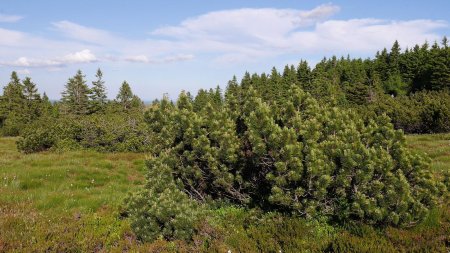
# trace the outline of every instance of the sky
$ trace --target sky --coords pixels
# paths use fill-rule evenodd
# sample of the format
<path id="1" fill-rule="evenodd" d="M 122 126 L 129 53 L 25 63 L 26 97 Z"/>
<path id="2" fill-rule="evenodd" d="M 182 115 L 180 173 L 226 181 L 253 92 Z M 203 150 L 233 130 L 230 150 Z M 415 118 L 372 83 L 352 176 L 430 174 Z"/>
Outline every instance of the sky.
<path id="1" fill-rule="evenodd" d="M 29 76 L 36 83 L 41 93 L 45 92 L 52 99 L 59 99 L 67 81 L 79 69 L 83 71 L 89 84 L 95 79 L 95 72 L 99 67 L 103 72 L 109 97 L 114 99 L 123 80 L 129 83 L 134 93 L 144 100 L 152 100 L 166 94 L 175 99 L 182 89 L 195 94 L 199 88 L 224 87 L 234 74 L 239 78 L 247 71 L 251 73 L 269 72 L 273 66 L 280 70 L 287 64 L 297 65 L 302 58 L 313 64 L 330 55 L 372 58 L 377 51 L 385 47 L 390 48 L 396 39 L 404 49 L 421 43 L 439 41 L 450 34 L 450 1 L 413 1 L 394 0 L 386 1 L 357 1 L 245 0 L 222 1 L 218 0 L 166 0 L 162 1 L 104 0 L 50 1 L 0 0 L 0 88 L 7 84 L 12 71 L 18 71 L 20 79 Z"/>

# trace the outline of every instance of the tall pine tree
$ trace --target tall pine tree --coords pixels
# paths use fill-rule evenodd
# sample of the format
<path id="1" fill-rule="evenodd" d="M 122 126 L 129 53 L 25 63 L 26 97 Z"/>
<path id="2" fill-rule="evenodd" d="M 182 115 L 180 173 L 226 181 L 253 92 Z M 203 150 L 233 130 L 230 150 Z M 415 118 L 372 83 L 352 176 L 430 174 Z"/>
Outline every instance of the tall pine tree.
<path id="1" fill-rule="evenodd" d="M 86 83 L 85 77 L 81 71 L 82 70 L 78 70 L 75 76 L 69 79 L 65 87 L 65 89 L 62 93 L 62 101 L 64 106 L 67 113 L 78 115 L 85 115 L 89 113 L 89 99 L 90 91 Z"/>
<path id="2" fill-rule="evenodd" d="M 103 74 L 102 72 L 99 68 L 96 73 L 97 80 L 92 82 L 92 85 L 90 97 L 90 111 L 93 112 L 97 112 L 102 110 L 106 104 L 107 103 L 107 99 L 105 83 L 103 80 Z"/>

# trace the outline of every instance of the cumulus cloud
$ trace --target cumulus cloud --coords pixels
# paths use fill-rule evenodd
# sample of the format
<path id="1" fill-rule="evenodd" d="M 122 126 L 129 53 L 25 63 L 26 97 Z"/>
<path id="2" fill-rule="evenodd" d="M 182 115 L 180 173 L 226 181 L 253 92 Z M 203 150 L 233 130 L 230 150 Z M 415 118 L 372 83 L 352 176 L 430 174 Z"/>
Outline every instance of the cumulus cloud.
<path id="1" fill-rule="evenodd" d="M 26 57 L 20 57 L 16 60 L 8 62 L 0 62 L 0 65 L 14 67 L 46 67 L 59 68 L 71 63 L 89 63 L 97 61 L 97 58 L 90 50 L 86 49 L 81 51 L 69 54 L 63 57 L 59 57 L 54 59 L 34 59 L 36 58 L 31 59 Z"/>
<path id="2" fill-rule="evenodd" d="M 293 53 L 320 53 L 324 54 L 333 53 L 365 53 L 392 45 L 394 40 L 399 40 L 402 46 L 409 46 L 429 40 L 435 40 L 441 37 L 435 30 L 448 27 L 448 22 L 436 20 L 416 20 L 402 21 L 371 19 L 334 20 L 329 17 L 339 11 L 339 7 L 330 4 L 319 6 L 309 11 L 289 9 L 243 9 L 212 12 L 182 21 L 179 25 L 162 27 L 152 32 L 153 36 L 161 36 L 173 42 L 179 43 L 181 47 L 194 51 L 219 53 L 215 60 L 223 62 L 235 62 Z"/>
<path id="3" fill-rule="evenodd" d="M 17 45 L 20 41 L 24 41 L 24 40 L 26 36 L 24 33 L 16 31 L 0 28 L 0 46 L 12 46 Z"/>
<path id="4" fill-rule="evenodd" d="M 0 14 L 0 23 L 14 23 L 19 21 L 24 18 L 21 16 L 16 15 L 12 15 Z"/>
<path id="5" fill-rule="evenodd" d="M 67 63 L 87 63 L 96 62 L 97 60 L 97 58 L 90 50 L 86 49 L 75 53 L 69 54 L 65 56 L 61 59 L 62 62 Z"/>
<path id="6" fill-rule="evenodd" d="M 306 27 L 326 18 L 337 12 L 340 7 L 333 5 L 322 5 L 308 11 L 289 9 L 274 9 L 270 8 L 258 9 L 245 8 L 245 9 L 228 10 L 212 12 L 193 18 L 187 19 L 177 26 L 170 26 L 157 29 L 151 34 L 158 35 L 162 35 L 179 38 L 196 38 L 216 40 L 237 40 L 241 39 L 256 41 L 271 39 L 275 39 L 280 36 L 301 27 Z M 237 37 L 234 35 L 240 35 L 244 37 Z"/>
<path id="7" fill-rule="evenodd" d="M 402 46 L 411 46 L 417 43 L 422 43 L 427 40 L 431 41 L 440 39 L 440 35 L 434 32 L 435 30 L 449 26 L 445 21 L 422 20 L 402 21 L 394 21 L 374 19 L 352 19 L 350 20 L 331 20 L 319 23 L 315 27 L 313 31 L 299 31 L 293 33 L 285 39 L 298 45 L 298 49 L 292 47 L 292 51 L 341 52 L 339 53 L 354 52 L 369 52 L 380 49 L 382 47 L 391 46 L 394 40 L 398 40 Z"/>
<path id="8" fill-rule="evenodd" d="M 37 59 L 30 59 L 26 57 L 21 57 L 16 60 L 10 62 L 6 61 L 0 62 L 0 65 L 14 67 L 44 67 L 57 66 L 62 65 L 62 63 L 58 61 L 53 60 Z"/>

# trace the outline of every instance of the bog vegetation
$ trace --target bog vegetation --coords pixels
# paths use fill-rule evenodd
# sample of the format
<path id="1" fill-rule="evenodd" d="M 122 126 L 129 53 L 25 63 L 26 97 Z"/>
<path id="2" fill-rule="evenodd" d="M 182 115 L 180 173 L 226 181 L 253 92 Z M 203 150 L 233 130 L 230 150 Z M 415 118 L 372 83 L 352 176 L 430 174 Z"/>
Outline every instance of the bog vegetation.
<path id="1" fill-rule="evenodd" d="M 287 65 L 281 73 L 273 68 L 270 74 L 245 74 L 240 82 L 234 77 L 223 92 L 220 88 L 199 91 L 196 96 L 183 91 L 174 102 L 165 96 L 146 107 L 125 80 L 115 100 L 108 100 L 101 70 L 97 71 L 96 80 L 89 86 L 81 70 L 68 80 L 60 101 L 51 103 L 45 93 L 41 96 L 30 77 L 21 81 L 14 71 L 10 81 L 5 87 L 0 102 L 0 129 L 3 136 L 20 136 L 16 147 L 25 154 L 46 151 L 89 150 L 99 152 L 126 152 L 147 153 L 147 181 L 126 198 L 121 206 L 120 216 L 125 218 L 140 242 L 160 241 L 164 247 L 194 247 L 198 250 L 221 251 L 230 248 L 242 251 L 329 251 L 334 252 L 397 251 L 402 237 L 408 237 L 412 227 L 437 219 L 436 234 L 448 231 L 448 203 L 449 169 L 431 170 L 430 158 L 407 147 L 404 133 L 444 133 L 450 131 L 450 50 L 445 37 L 441 44 L 424 44 L 402 51 L 396 41 L 390 50 L 383 49 L 373 59 L 325 58 L 312 69 L 305 60 L 296 67 Z M 445 251 L 445 242 L 441 240 L 432 245 L 434 251 Z M 405 249 L 418 246 L 411 240 Z M 309 237 L 317 243 L 313 245 L 306 242 Z M 183 246 L 167 242 L 184 242 Z M 242 231 L 241 235 L 226 230 Z"/>

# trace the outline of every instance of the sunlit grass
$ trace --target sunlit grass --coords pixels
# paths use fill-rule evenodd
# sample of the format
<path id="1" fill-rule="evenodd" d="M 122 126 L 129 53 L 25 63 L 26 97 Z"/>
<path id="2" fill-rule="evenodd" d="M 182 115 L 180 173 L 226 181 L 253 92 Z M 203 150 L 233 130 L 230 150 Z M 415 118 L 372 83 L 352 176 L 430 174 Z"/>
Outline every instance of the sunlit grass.
<path id="1" fill-rule="evenodd" d="M 102 206 L 117 206 L 126 194 L 143 181 L 145 172 L 144 154 L 105 154 L 89 151 L 82 151 L 59 153 L 43 153 L 27 155 L 21 154 L 15 150 L 15 138 L 2 138 L 0 142 L 0 159 L 1 163 L 0 170 L 0 203 L 18 203 L 26 200 L 31 201 L 34 208 L 46 210 L 57 213 L 74 209 L 85 212 L 94 212 Z"/>
<path id="2" fill-rule="evenodd" d="M 445 134 L 411 135 L 407 135 L 407 143 L 410 148 L 420 153 L 426 153 L 431 159 L 431 164 L 432 168 L 437 174 L 441 174 L 444 172 L 450 172 L 450 133 Z"/>
<path id="3" fill-rule="evenodd" d="M 96 244 L 105 247 L 104 242 L 110 240 L 116 240 L 115 245 L 123 243 L 124 236 L 130 230 L 126 220 L 120 220 L 118 214 L 118 207 L 128 192 L 132 191 L 143 182 L 145 176 L 144 154 L 124 153 L 106 154 L 90 151 L 80 151 L 59 153 L 48 152 L 26 155 L 19 153 L 15 147 L 16 138 L 0 138 L 0 252 L 9 249 L 26 252 L 30 249 L 46 251 L 53 251 L 74 249 L 86 251 L 92 251 Z M 65 245 L 51 245 L 58 241 Z"/>

